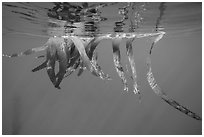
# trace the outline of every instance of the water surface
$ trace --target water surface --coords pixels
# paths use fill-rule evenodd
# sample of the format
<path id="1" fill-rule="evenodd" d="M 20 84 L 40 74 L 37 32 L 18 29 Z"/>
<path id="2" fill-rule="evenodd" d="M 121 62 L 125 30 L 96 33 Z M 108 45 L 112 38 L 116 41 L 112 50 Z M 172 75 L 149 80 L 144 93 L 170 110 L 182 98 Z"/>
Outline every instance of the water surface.
<path id="1" fill-rule="evenodd" d="M 146 59 L 151 43 L 151 38 L 136 39 L 133 43 L 139 85 L 142 93 L 142 100 L 139 104 L 138 97 L 131 92 L 127 93 L 124 91 L 120 80 L 116 72 L 113 64 L 112 55 L 111 40 L 102 41 L 97 49 L 99 53 L 99 63 L 104 71 L 110 75 L 113 80 L 109 81 L 103 81 L 95 77 L 86 71 L 78 78 L 76 72 L 61 82 L 61 90 L 55 89 L 49 80 L 45 70 L 34 73 L 30 71 L 43 60 L 39 59 L 34 59 L 35 55 L 11 59 L 3 58 L 2 61 L 3 74 L 2 83 L 2 130 L 3 134 L 201 134 L 202 122 L 194 120 L 171 107 L 154 94 L 146 80 L 147 67 L 146 66 Z M 202 116 L 202 85 L 202 68 L 201 64 L 202 48 L 202 43 L 201 39 L 202 31 L 202 3 L 135 3 L 132 9 L 126 8 L 130 11 L 126 16 L 124 8 L 129 4 L 125 3 L 103 3 L 105 6 L 96 11 L 91 11 L 85 15 L 78 15 L 76 11 L 71 11 L 69 16 L 61 14 L 67 12 L 59 12 L 61 17 L 48 14 L 48 11 L 53 10 L 57 3 L 3 3 L 2 18 L 2 49 L 3 53 L 11 53 L 23 51 L 27 49 L 43 45 L 52 36 L 59 36 L 64 35 L 65 25 L 69 26 L 68 32 L 81 36 L 92 36 L 114 32 L 121 32 L 150 33 L 160 30 L 165 31 L 166 35 L 158 42 L 152 53 L 152 70 L 161 88 L 163 88 L 167 94 L 194 112 Z M 122 61 L 124 68 L 128 61 L 125 55 L 125 41 L 123 41 L 120 46 L 121 47 Z M 77 3 L 69 3 L 80 9 L 86 8 L 87 4 Z M 88 3 L 88 7 L 100 4 L 98 3 Z M 72 22 L 73 25 L 67 25 L 67 22 Z M 131 83 L 131 77 L 127 80 Z"/>

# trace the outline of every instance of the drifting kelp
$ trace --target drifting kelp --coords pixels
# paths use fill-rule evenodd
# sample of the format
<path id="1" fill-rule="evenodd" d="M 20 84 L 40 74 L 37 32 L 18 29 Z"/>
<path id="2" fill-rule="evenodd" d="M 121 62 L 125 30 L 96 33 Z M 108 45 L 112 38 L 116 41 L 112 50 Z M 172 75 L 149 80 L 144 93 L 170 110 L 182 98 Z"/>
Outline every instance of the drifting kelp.
<path id="1" fill-rule="evenodd" d="M 84 70 L 84 67 L 86 67 L 93 75 L 98 76 L 103 79 L 105 79 L 102 74 L 104 74 L 100 68 L 99 70 L 99 66 L 96 62 L 96 60 L 92 60 L 91 62 L 90 58 L 92 58 L 93 54 L 94 51 L 96 47 L 100 41 L 96 42 L 93 44 L 91 43 L 94 42 L 90 39 L 87 39 L 88 42 L 81 43 L 84 42 L 80 39 L 76 37 L 72 36 L 70 37 L 72 41 L 73 41 L 81 56 L 83 62 L 83 66 L 80 70 L 80 71 Z M 89 52 L 89 56 L 88 58 L 87 54 L 85 50 L 85 46 L 86 48 L 89 42 L 91 44 L 90 51 L 87 52 Z M 93 45 L 93 48 L 91 48 L 92 46 Z"/>
<path id="2" fill-rule="evenodd" d="M 82 61 L 80 63 L 79 70 L 77 76 L 81 76 L 81 75 L 86 68 L 84 65 Z"/>
<path id="3" fill-rule="evenodd" d="M 160 96 L 163 100 L 176 109 L 189 116 L 197 120 L 202 120 L 202 118 L 195 113 L 191 111 L 187 108 L 179 104 L 179 103 L 172 99 L 168 97 L 166 93 L 164 93 L 162 89 L 157 84 L 152 72 L 151 62 L 151 58 L 150 57 L 152 53 L 152 50 L 156 43 L 160 40 L 161 40 L 165 33 L 163 31 L 161 34 L 157 36 L 153 42 L 152 42 L 148 57 L 147 58 L 147 65 L 148 69 L 147 76 L 147 80 L 150 86 L 156 95 Z M 161 3 L 159 7 L 160 12 L 160 16 L 158 18 L 156 22 L 156 31 L 158 31 L 158 26 L 160 23 L 162 17 L 164 13 L 165 8 L 166 8 L 164 4 L 166 3 Z M 159 32 L 161 32 L 160 30 Z"/>
<path id="4" fill-rule="evenodd" d="M 161 33 L 161 34 L 157 36 L 151 45 L 150 51 L 149 52 L 149 56 L 147 58 L 147 62 L 146 60 L 148 69 L 147 76 L 147 80 L 150 86 L 156 95 L 160 96 L 163 100 L 176 109 L 177 109 L 183 113 L 197 120 L 202 120 L 200 116 L 199 116 L 195 113 L 191 111 L 187 108 L 181 105 L 174 100 L 169 98 L 162 90 L 158 85 L 156 82 L 156 81 L 152 73 L 151 62 L 151 60 L 150 55 L 152 54 L 152 50 L 156 43 L 163 37 L 165 33 Z"/>
<path id="5" fill-rule="evenodd" d="M 103 72 L 100 66 L 97 62 L 97 60 L 98 56 L 97 51 L 95 51 L 92 58 L 92 62 L 94 65 L 95 67 L 96 65 L 96 71 L 98 72 L 99 76 L 102 80 L 111 80 L 111 79 L 109 75 Z"/>
<path id="6" fill-rule="evenodd" d="M 82 38 L 75 36 L 66 36 L 64 37 L 56 37 L 50 38 L 44 46 L 27 50 L 18 54 L 17 53 L 9 55 L 3 55 L 6 57 L 17 57 L 27 55 L 41 51 L 46 50 L 46 61 L 37 67 L 32 70 L 34 72 L 46 68 L 49 77 L 51 81 L 56 88 L 60 88 L 59 85 L 63 79 L 68 76 L 77 69 L 80 64 L 83 69 L 87 69 L 94 75 L 103 79 L 109 79 L 108 75 L 104 74 L 97 62 L 97 57 L 96 46 L 100 43 L 94 40 L 89 38 L 85 42 Z M 134 81 L 134 93 L 140 93 L 138 89 L 137 80 L 136 70 L 135 66 L 133 53 L 132 46 L 133 39 L 137 38 L 148 37 L 150 36 L 153 37 L 157 36 L 150 47 L 154 47 L 157 42 L 164 36 L 165 32 L 158 32 L 156 33 L 148 33 L 144 34 L 128 33 L 109 34 L 98 36 L 101 38 L 97 41 L 101 41 L 104 39 L 108 39 L 112 40 L 113 56 L 114 64 L 117 72 L 122 81 L 125 91 L 128 91 L 128 86 L 127 82 L 121 62 L 121 58 L 119 46 L 123 38 L 127 39 L 126 47 L 127 51 L 127 55 L 129 60 L 132 71 L 132 77 Z M 169 104 L 187 115 L 197 120 L 202 120 L 198 115 L 186 108 L 182 106 L 175 101 L 169 98 L 165 93 L 161 91 L 160 87 L 156 83 L 156 81 L 152 74 L 150 57 L 147 57 L 147 63 L 148 69 L 147 78 L 148 82 L 154 93 L 158 95 Z M 56 75 L 54 70 L 56 61 L 60 62 L 59 63 L 59 71 Z"/>
<path id="7" fill-rule="evenodd" d="M 128 57 L 129 62 L 131 67 L 132 73 L 132 77 L 134 82 L 133 87 L 134 88 L 133 91 L 135 94 L 140 94 L 140 92 L 138 88 L 137 82 L 137 78 L 136 69 L 134 58 L 133 51 L 132 43 L 134 39 L 128 39 L 126 42 L 126 53 Z"/>
<path id="8" fill-rule="evenodd" d="M 88 3 L 82 3 L 82 6 L 77 5 L 73 5 L 69 3 L 54 3 L 55 5 L 52 9 L 48 9 L 48 18 L 52 18 L 56 19 L 53 21 L 49 19 L 48 24 L 49 27 L 53 26 L 58 29 L 62 29 L 64 32 L 56 33 L 49 32 L 49 34 L 56 34 L 49 37 L 48 41 L 42 47 L 32 48 L 18 54 L 16 53 L 9 55 L 2 55 L 11 58 L 16 57 L 25 56 L 45 50 L 45 54 L 37 57 L 38 59 L 45 58 L 44 62 L 32 70 L 34 72 L 41 70 L 45 68 L 50 79 L 55 88 L 60 89 L 60 85 L 63 79 L 69 76 L 79 68 L 77 76 L 81 76 L 85 69 L 95 76 L 103 80 L 110 80 L 110 76 L 102 71 L 101 67 L 98 63 L 98 55 L 97 48 L 102 40 L 109 40 L 112 42 L 113 60 L 116 70 L 122 82 L 125 91 L 128 91 L 128 87 L 127 80 L 125 76 L 125 71 L 122 66 L 120 50 L 120 44 L 122 40 L 126 40 L 126 54 L 132 71 L 133 91 L 136 94 L 141 94 L 137 82 L 137 75 L 135 62 L 133 52 L 133 47 L 132 43 L 139 38 L 150 37 L 154 38 L 154 39 L 151 45 L 147 59 L 148 72 L 147 73 L 147 80 L 154 93 L 159 96 L 170 105 L 189 116 L 197 120 L 201 120 L 201 117 L 168 97 L 158 85 L 152 73 L 150 56 L 157 42 L 162 39 L 165 33 L 160 28 L 160 24 L 166 8 L 165 3 L 160 3 L 159 7 L 160 13 L 156 21 L 155 32 L 149 33 L 140 33 L 136 30 L 142 21 L 141 13 L 145 9 L 143 4 L 139 7 L 139 11 L 136 3 L 129 3 L 125 6 L 119 9 L 119 14 L 122 15 L 122 19 L 115 22 L 114 32 L 110 32 L 103 34 L 97 34 L 98 29 L 97 28 L 99 21 L 103 21 L 107 18 L 100 17 L 99 9 L 112 4 L 107 3 L 88 5 Z M 23 16 L 23 18 L 32 18 L 28 21 L 39 20 L 34 16 L 30 16 L 27 12 L 26 14 L 16 11 L 14 13 Z M 127 32 L 124 32 L 123 28 L 128 18 L 131 24 Z M 21 8 L 26 9 L 22 5 L 17 7 L 7 4 L 4 5 L 8 7 Z M 59 64 L 59 71 L 55 74 L 55 67 L 57 61 Z M 17 34 L 29 35 L 29 33 L 22 33 L 18 32 Z M 76 32 L 76 30 L 82 30 L 83 34 Z M 23 4 L 27 6 L 31 4 Z M 41 10 L 47 10 L 46 8 Z M 89 29 L 89 32 L 85 31 Z M 31 34 L 30 36 L 35 36 Z"/>
<path id="9" fill-rule="evenodd" d="M 149 57 L 147 59 L 147 64 L 149 71 L 148 69 L 147 78 L 148 82 L 150 86 L 156 95 L 160 96 L 163 100 L 176 109 L 189 116 L 197 120 L 202 120 L 200 116 L 199 116 L 195 113 L 191 111 L 187 108 L 181 105 L 174 100 L 168 97 L 162 90 L 158 85 L 156 82 L 156 81 L 152 73 L 151 68 L 152 70 L 151 65 L 151 61 Z"/>
<path id="10" fill-rule="evenodd" d="M 174 100 L 168 97 L 166 93 L 164 93 L 162 89 L 157 84 L 152 72 L 151 62 L 151 58 L 150 57 L 152 53 L 153 48 L 158 41 L 161 40 L 165 33 L 160 33 L 162 34 L 158 35 L 152 43 L 150 49 L 149 54 L 147 58 L 147 65 L 148 69 L 147 76 L 147 80 L 150 86 L 156 95 L 160 96 L 163 100 L 176 109 L 177 109 L 183 113 L 197 120 L 202 120 L 200 116 L 199 116 L 195 113 L 191 111 L 187 108 L 181 105 Z M 160 14 L 158 18 L 157 18 L 155 31 L 158 32 L 160 28 L 159 26 L 163 15 L 166 8 L 165 3 L 160 3 L 159 10 L 160 10 Z"/>
<path id="11" fill-rule="evenodd" d="M 112 45 L 113 51 L 113 59 L 115 67 L 116 70 L 118 74 L 122 81 L 124 88 L 125 91 L 128 91 L 128 86 L 127 81 L 125 77 L 123 68 L 121 62 L 121 58 L 119 46 L 122 40 L 123 39 L 118 38 L 114 38 L 116 39 L 113 39 Z"/>
<path id="12" fill-rule="evenodd" d="M 64 77 L 64 78 L 67 77 L 73 73 L 78 67 L 80 63 L 80 58 L 78 58 L 73 65 L 67 68 L 66 73 Z"/>
<path id="13" fill-rule="evenodd" d="M 86 48 L 86 52 L 89 58 L 94 65 L 95 69 L 95 70 L 101 79 L 105 80 L 109 80 L 111 79 L 109 75 L 104 73 L 101 68 L 99 64 L 97 62 L 97 55 L 98 57 L 97 53 L 96 48 L 101 41 L 102 39 L 103 41 L 104 37 L 97 37 L 93 39 L 92 39 L 90 43 L 88 44 Z"/>
<path id="14" fill-rule="evenodd" d="M 93 65 L 90 61 L 86 53 L 83 41 L 77 37 L 75 36 L 71 36 L 70 38 L 74 43 L 74 44 L 79 52 L 82 59 L 84 63 L 84 64 L 88 70 L 92 71 L 90 72 L 95 71 L 93 69 Z"/>

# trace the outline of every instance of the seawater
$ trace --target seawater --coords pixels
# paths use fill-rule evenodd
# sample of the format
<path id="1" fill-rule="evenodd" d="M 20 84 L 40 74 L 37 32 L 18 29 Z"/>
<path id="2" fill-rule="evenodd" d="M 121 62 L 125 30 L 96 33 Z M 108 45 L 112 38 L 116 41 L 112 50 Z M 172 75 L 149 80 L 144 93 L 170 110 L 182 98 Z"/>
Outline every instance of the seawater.
<path id="1" fill-rule="evenodd" d="M 141 105 L 133 94 L 124 92 L 119 79 L 113 65 L 112 56 L 111 41 L 106 40 L 101 42 L 98 48 L 99 56 L 99 62 L 103 70 L 112 76 L 114 80 L 110 82 L 103 82 L 88 74 L 88 72 L 83 74 L 79 79 L 74 75 L 64 80 L 62 84 L 63 90 L 59 92 L 53 88 L 44 71 L 36 73 L 31 73 L 30 70 L 40 62 L 32 57 L 21 58 L 10 61 L 3 59 L 2 67 L 3 69 L 2 91 L 3 103 L 3 134 L 201 134 L 201 122 L 194 121 L 188 117 L 173 109 L 161 101 L 158 97 L 154 95 L 145 79 L 146 71 L 146 59 L 152 40 L 148 38 L 140 39 L 136 39 L 133 43 L 133 48 L 137 71 L 138 79 L 138 83 L 141 87 L 143 95 Z M 202 7 L 202 3 L 127 3 L 122 3 L 43 3 L 3 3 L 2 31 L 2 35 L 3 42 L 2 47 L 3 53 L 8 53 L 19 52 L 29 48 L 37 47 L 43 45 L 49 37 L 56 36 L 61 36 L 72 33 L 77 36 L 90 37 L 116 32 L 119 33 L 135 33 L 139 34 L 152 33 L 159 31 L 166 32 L 165 36 L 158 42 L 152 54 L 152 68 L 154 75 L 161 86 L 167 93 L 183 104 L 192 108 L 194 112 L 201 114 L 201 104 L 202 100 L 201 95 L 201 75 L 202 71 L 201 62 L 202 50 L 201 41 L 202 27 L 201 23 Z M 121 47 L 122 61 L 128 62 L 125 56 L 124 41 L 122 41 L 120 47 Z M 93 7 L 98 5 L 98 11 L 88 10 L 81 15 L 79 11 L 88 7 Z M 69 15 L 66 14 L 68 9 L 70 11 Z"/>

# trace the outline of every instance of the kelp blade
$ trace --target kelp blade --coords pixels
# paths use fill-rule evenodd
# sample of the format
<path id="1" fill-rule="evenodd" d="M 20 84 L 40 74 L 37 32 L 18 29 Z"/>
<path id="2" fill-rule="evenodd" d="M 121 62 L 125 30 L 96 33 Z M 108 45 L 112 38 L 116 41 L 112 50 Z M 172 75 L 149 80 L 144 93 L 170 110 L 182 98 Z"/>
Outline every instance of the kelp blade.
<path id="1" fill-rule="evenodd" d="M 93 65 L 89 59 L 86 53 L 84 45 L 81 39 L 75 36 L 70 36 L 70 38 L 74 43 L 74 44 L 78 50 L 83 61 L 85 66 L 88 67 L 86 68 L 92 72 L 93 70 Z"/>
<path id="2" fill-rule="evenodd" d="M 122 40 L 123 39 L 117 38 L 115 40 L 114 38 L 112 43 L 113 55 L 113 59 L 115 67 L 116 70 L 119 76 L 122 81 L 124 88 L 125 91 L 128 91 L 128 86 L 127 81 L 125 77 L 124 71 L 121 63 L 121 59 L 119 46 Z"/>
<path id="3" fill-rule="evenodd" d="M 132 43 L 134 39 L 128 39 L 126 42 L 126 53 L 128 57 L 129 62 L 131 67 L 132 72 L 132 76 L 134 83 L 133 87 L 134 87 L 133 93 L 134 92 L 136 94 L 140 94 L 140 92 L 138 88 L 137 82 L 137 78 L 136 69 L 134 58 L 133 51 Z"/>
<path id="4" fill-rule="evenodd" d="M 202 118 L 198 115 L 195 113 L 191 111 L 187 108 L 181 105 L 174 100 L 169 98 L 162 90 L 158 85 L 156 82 L 156 81 L 152 73 L 151 68 L 151 61 L 149 57 L 147 60 L 147 65 L 149 70 L 147 74 L 147 79 L 150 86 L 156 95 L 160 96 L 163 100 L 176 109 L 189 116 L 190 117 L 191 117 L 197 120 L 202 120 Z"/>

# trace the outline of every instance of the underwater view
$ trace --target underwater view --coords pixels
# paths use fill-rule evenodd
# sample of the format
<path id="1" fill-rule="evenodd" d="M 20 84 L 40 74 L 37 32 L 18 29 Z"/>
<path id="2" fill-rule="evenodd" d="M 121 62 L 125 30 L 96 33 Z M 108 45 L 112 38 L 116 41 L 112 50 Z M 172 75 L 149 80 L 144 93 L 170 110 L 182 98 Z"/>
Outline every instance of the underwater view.
<path id="1" fill-rule="evenodd" d="M 9 135 L 202 135 L 202 2 L 196 2 L 74 2 L 2 2 L 2 135 Z"/>

